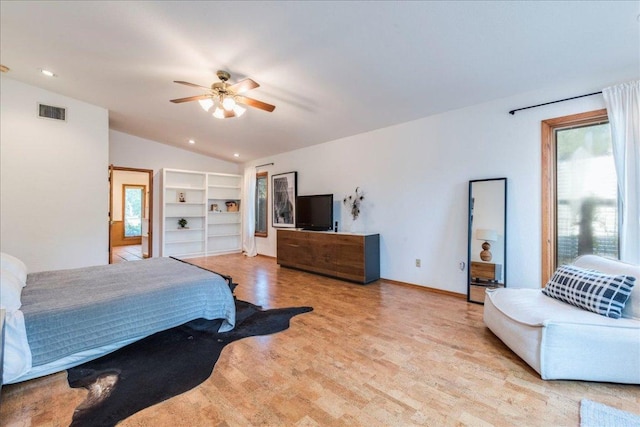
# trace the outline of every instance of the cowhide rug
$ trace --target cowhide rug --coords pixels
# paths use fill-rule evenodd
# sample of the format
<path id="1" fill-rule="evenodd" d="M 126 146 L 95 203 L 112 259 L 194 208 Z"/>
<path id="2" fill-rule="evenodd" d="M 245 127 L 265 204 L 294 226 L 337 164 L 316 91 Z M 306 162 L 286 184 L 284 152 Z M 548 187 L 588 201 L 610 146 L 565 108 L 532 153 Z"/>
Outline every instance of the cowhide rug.
<path id="1" fill-rule="evenodd" d="M 311 311 L 312 307 L 302 307 L 264 310 L 260 307 L 244 301 L 236 300 L 236 326 L 234 330 L 224 333 L 217 333 L 221 320 L 208 321 L 201 319 L 155 334 L 98 359 L 68 370 L 68 383 L 73 388 L 85 387 L 89 392 L 87 397 L 75 410 L 71 426 L 112 426 L 141 410 L 194 388 L 209 378 L 224 347 L 232 342 L 246 337 L 271 334 L 288 329 L 292 316 Z"/>

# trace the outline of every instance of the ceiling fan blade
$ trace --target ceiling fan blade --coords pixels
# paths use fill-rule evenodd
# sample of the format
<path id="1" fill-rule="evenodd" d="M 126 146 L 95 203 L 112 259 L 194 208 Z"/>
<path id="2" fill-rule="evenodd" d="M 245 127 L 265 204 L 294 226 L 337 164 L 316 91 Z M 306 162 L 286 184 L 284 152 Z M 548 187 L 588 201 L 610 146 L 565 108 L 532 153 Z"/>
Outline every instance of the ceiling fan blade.
<path id="1" fill-rule="evenodd" d="M 211 89 L 208 87 L 207 87 L 191 83 L 183 81 L 174 81 L 174 83 L 182 84 L 184 85 L 201 88 L 207 89 Z"/>
<path id="2" fill-rule="evenodd" d="M 242 96 L 237 96 L 236 101 L 241 104 L 243 104 L 270 112 L 274 111 L 275 106 L 255 99 Z"/>
<path id="3" fill-rule="evenodd" d="M 247 78 L 228 87 L 230 90 L 237 94 L 240 94 L 252 89 L 254 89 L 260 86 L 258 83 L 253 80 L 249 78 Z"/>
<path id="4" fill-rule="evenodd" d="M 205 95 L 201 95 L 188 97 L 170 100 L 170 102 L 176 103 L 180 103 L 192 101 L 201 100 L 205 99 L 210 98 L 210 95 L 206 94 Z"/>

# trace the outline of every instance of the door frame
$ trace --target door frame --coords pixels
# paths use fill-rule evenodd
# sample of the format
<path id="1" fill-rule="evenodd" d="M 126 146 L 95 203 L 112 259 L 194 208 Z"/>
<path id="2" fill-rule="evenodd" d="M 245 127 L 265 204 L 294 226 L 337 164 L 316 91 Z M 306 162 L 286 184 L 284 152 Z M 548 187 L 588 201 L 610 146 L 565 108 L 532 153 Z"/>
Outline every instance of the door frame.
<path id="1" fill-rule="evenodd" d="M 109 194 L 108 235 L 109 265 L 113 262 L 112 230 L 113 220 L 113 171 L 121 171 L 147 173 L 148 175 L 148 180 L 147 187 L 149 190 L 149 196 L 147 201 L 148 205 L 149 226 L 148 227 L 148 256 L 150 259 L 153 255 L 153 177 L 154 171 L 149 169 L 134 168 L 128 167 L 121 167 L 110 164 L 109 167 Z"/>

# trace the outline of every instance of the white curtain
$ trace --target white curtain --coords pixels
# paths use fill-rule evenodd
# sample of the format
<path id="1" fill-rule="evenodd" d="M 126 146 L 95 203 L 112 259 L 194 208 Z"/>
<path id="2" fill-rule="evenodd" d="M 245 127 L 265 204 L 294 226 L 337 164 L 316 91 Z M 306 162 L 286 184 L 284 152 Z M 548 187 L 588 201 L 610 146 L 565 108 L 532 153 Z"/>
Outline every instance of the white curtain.
<path id="1" fill-rule="evenodd" d="M 256 177 L 255 167 L 250 167 L 245 169 L 244 176 L 244 206 L 243 210 L 244 214 L 243 241 L 243 250 L 245 255 L 250 256 L 256 256 L 257 252 L 255 236 L 255 220 L 256 216 L 255 209 Z"/>
<path id="2" fill-rule="evenodd" d="M 620 250 L 620 260 L 640 265 L 640 80 L 609 87 L 603 89 L 603 93 L 611 128 L 613 152 L 621 201 Z"/>

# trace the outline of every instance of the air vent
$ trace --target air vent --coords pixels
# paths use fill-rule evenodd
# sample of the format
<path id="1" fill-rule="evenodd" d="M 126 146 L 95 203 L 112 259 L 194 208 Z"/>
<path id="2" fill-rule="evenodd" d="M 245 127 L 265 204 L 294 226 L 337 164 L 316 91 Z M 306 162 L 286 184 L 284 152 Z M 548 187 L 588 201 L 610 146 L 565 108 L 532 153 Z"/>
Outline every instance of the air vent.
<path id="1" fill-rule="evenodd" d="M 66 108 L 53 106 L 42 104 L 38 104 L 39 112 L 39 117 L 57 120 L 66 121 Z"/>

